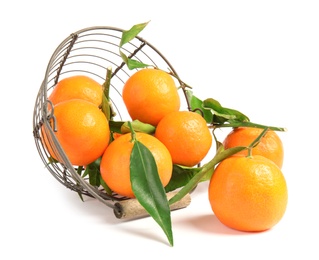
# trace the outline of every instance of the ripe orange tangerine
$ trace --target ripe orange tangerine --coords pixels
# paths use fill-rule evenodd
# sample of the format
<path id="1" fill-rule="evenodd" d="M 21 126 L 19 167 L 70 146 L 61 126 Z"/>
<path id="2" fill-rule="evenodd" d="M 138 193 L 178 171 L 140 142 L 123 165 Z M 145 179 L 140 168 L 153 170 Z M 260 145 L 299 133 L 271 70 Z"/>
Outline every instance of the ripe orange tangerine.
<path id="1" fill-rule="evenodd" d="M 156 126 L 161 119 L 170 112 L 177 111 L 180 109 L 180 99 L 175 82 L 169 74 L 161 70 L 157 69 L 145 68 L 147 69 L 142 69 L 136 72 L 129 78 L 125 84 L 122 92 L 123 100 L 130 116 L 134 120 L 138 120 Z"/>
<path id="2" fill-rule="evenodd" d="M 125 196 L 133 199 L 135 196 L 131 186 L 130 177 L 130 158 L 133 147 L 131 132 L 118 137 L 112 142 L 110 144 L 103 154 L 100 165 L 100 169 L 101 175 L 106 184 L 110 187 L 111 190 L 120 195 Z M 150 150 L 155 160 L 160 179 L 164 187 L 167 185 L 171 178 L 173 166 L 170 154 L 166 147 L 157 139 L 153 136 L 142 132 L 136 132 L 136 138 Z"/>
<path id="3" fill-rule="evenodd" d="M 209 200 L 213 211 L 216 217 L 225 225 L 231 228 L 242 231 L 263 231 L 271 228 L 277 224 L 282 218 L 286 210 L 288 199 L 288 194 L 286 181 L 280 168 L 272 161 L 262 156 L 258 155 L 250 157 L 246 157 L 242 155 L 235 155 L 224 160 L 216 167 L 209 184 Z"/>
<path id="4" fill-rule="evenodd" d="M 55 135 L 71 163 L 71 164 L 79 166 L 86 166 L 100 157 L 104 152 L 109 143 L 110 137 L 110 131 L 108 122 L 103 112 L 94 104 L 85 100 L 75 99 L 70 100 L 58 103 L 54 108 L 54 114 L 56 121 L 57 131 Z M 47 150 L 54 159 L 59 160 L 59 158 L 50 145 L 48 137 L 45 133 L 44 129 L 42 129 L 43 136 L 42 137 Z"/>
<path id="5" fill-rule="evenodd" d="M 60 103 L 60 102 L 72 99 L 82 99 L 91 102 L 97 106 L 101 105 L 102 101 L 103 88 L 101 84 L 89 77 L 84 75 L 74 75 L 76 76 L 71 76 L 63 79 L 58 82 L 51 93 L 48 99 L 53 103 L 53 105 Z"/>
<path id="6" fill-rule="evenodd" d="M 202 116 L 195 112 L 187 111 L 176 111 L 168 114 L 158 123 L 155 133 L 155 137 L 159 139 L 168 149 L 172 157 L 173 163 L 191 167 L 196 165 L 201 162 L 210 150 L 212 143 L 212 135 L 208 127 L 206 122 Z"/>
<path id="7" fill-rule="evenodd" d="M 261 155 L 271 160 L 276 163 L 278 167 L 282 168 L 284 157 L 284 149 L 283 144 L 280 138 L 276 132 L 269 130 L 262 138 L 260 142 L 252 150 L 252 155 Z M 263 129 L 259 128 L 249 127 L 239 127 L 233 129 L 226 137 L 223 142 L 225 149 L 237 146 L 248 146 L 262 133 Z M 238 154 L 248 155 L 247 150 L 243 150 Z"/>

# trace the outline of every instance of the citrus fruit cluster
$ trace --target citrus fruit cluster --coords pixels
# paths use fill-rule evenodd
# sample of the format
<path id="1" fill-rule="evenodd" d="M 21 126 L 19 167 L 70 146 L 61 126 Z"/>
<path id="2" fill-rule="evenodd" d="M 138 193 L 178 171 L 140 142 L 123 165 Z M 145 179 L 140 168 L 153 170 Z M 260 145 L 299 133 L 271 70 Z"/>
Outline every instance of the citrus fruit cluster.
<path id="1" fill-rule="evenodd" d="M 77 75 L 60 80 L 55 87 L 47 99 L 52 103 L 52 107 L 48 106 L 49 110 L 53 109 L 55 120 L 51 119 L 51 125 L 55 124 L 57 130 L 55 134 L 59 142 L 71 163 L 76 166 L 86 166 L 99 158 L 104 152 L 110 141 L 110 130 L 108 121 L 104 114 L 99 107 L 102 101 L 103 88 L 100 84 L 87 76 Z M 42 137 L 45 145 L 50 154 L 55 160 L 60 161 L 59 154 L 53 148 L 52 143 L 42 126 Z"/>
<path id="2" fill-rule="evenodd" d="M 86 166 L 101 157 L 100 168 L 101 177 L 112 191 L 120 195 L 132 198 L 134 197 L 130 182 L 130 156 L 133 145 L 131 133 L 111 133 L 108 120 L 101 109 L 103 90 L 102 85 L 87 76 L 77 75 L 60 80 L 47 99 L 52 102 L 54 109 L 55 123 L 58 129 L 55 134 L 64 151 L 73 165 Z M 137 71 L 129 78 L 123 88 L 123 100 L 131 118 L 140 122 L 153 125 L 157 130 L 152 134 L 138 132 L 137 136 L 138 140 L 148 147 L 155 159 L 160 177 L 165 188 L 172 176 L 173 164 L 177 164 L 192 167 L 201 162 L 211 148 L 212 142 L 212 136 L 206 122 L 200 114 L 185 110 L 180 110 L 181 100 L 173 77 L 162 70 L 148 68 Z M 58 155 L 51 147 L 44 131 L 43 139 L 52 157 L 59 161 Z"/>
<path id="3" fill-rule="evenodd" d="M 155 161 L 159 178 L 164 188 L 171 182 L 175 165 L 190 169 L 198 167 L 212 147 L 214 125 L 210 125 L 201 113 L 182 109 L 180 97 L 174 78 L 171 74 L 156 68 L 143 68 L 135 72 L 124 84 L 122 93 L 123 101 L 132 121 L 153 126 L 154 132 L 145 132 L 131 128 L 129 132 L 111 130 L 110 125 L 112 118 L 108 118 L 101 108 L 104 92 L 103 85 L 86 76 L 78 75 L 60 80 L 47 99 L 53 104 L 47 108 L 54 110 L 55 121 L 50 122 L 56 124 L 57 130 L 55 134 L 64 151 L 73 165 L 85 167 L 99 159 L 99 169 L 102 180 L 113 193 L 130 198 L 135 198 L 131 183 L 131 155 L 135 138 L 149 149 Z M 228 227 L 244 231 L 260 231 L 268 229 L 278 223 L 285 213 L 288 197 L 286 181 L 281 170 L 284 154 L 283 145 L 278 135 L 271 130 L 265 132 L 263 128 L 253 127 L 234 127 L 221 144 L 224 150 L 230 150 L 236 147 L 244 147 L 240 151 L 220 160 L 210 169 L 211 174 L 208 191 L 209 202 L 216 217 Z M 43 130 L 42 139 L 49 153 L 55 160 L 60 161 L 59 155 L 53 148 L 45 131 Z M 258 142 L 252 145 L 258 138 Z"/>
<path id="4" fill-rule="evenodd" d="M 206 121 L 197 113 L 184 110 L 180 110 L 181 102 L 177 87 L 172 76 L 162 70 L 150 68 L 144 68 L 134 73 L 127 81 L 124 85 L 122 92 L 123 100 L 128 112 L 132 119 L 144 123 L 153 125 L 156 129 L 154 134 L 139 132 L 136 138 L 148 148 L 149 148 L 155 159 L 159 176 L 164 187 L 168 184 L 172 176 L 173 164 L 177 164 L 187 166 L 193 166 L 201 162 L 210 149 L 212 142 L 212 136 L 208 128 Z M 130 156 L 133 145 L 131 141 L 131 134 L 128 133 L 115 139 L 106 150 L 101 161 L 101 176 L 109 187 L 118 194 L 130 197 L 135 197 L 131 187 L 130 178 Z"/>

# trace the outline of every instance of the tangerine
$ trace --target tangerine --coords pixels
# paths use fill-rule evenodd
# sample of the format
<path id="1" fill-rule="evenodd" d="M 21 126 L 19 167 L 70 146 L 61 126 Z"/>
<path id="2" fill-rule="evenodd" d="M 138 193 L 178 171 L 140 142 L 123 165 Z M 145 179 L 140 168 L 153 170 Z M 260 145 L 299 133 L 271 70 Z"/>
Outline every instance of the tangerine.
<path id="1" fill-rule="evenodd" d="M 81 99 L 89 101 L 93 103 L 97 106 L 101 105 L 102 101 L 103 88 L 101 84 L 89 77 L 84 75 L 74 75 L 76 76 L 71 76 L 63 79 L 58 82 L 51 93 L 48 98 L 54 105 L 66 100 L 75 99 Z"/>
<path id="2" fill-rule="evenodd" d="M 231 228 L 242 231 L 263 231 L 271 228 L 281 220 L 286 210 L 288 195 L 286 181 L 280 168 L 272 161 L 262 156 L 258 155 L 250 157 L 246 157 L 242 155 L 237 155 L 226 158 L 216 168 L 211 178 L 209 185 L 209 199 L 211 207 L 216 217 L 225 225 Z"/>
<path id="3" fill-rule="evenodd" d="M 110 137 L 110 131 L 108 122 L 105 115 L 103 113 L 97 106 L 90 102 L 78 99 L 71 99 L 57 104 L 54 108 L 55 123 L 57 127 L 55 135 L 71 163 L 72 165 L 85 166 L 91 163 L 97 159 L 102 155 L 109 143 Z M 59 161 L 59 154 L 51 147 L 49 139 L 44 129 L 42 129 L 44 143 L 48 151 L 53 158 Z M 54 124 L 52 120 L 50 124 Z"/>
<path id="4" fill-rule="evenodd" d="M 252 155 L 261 155 L 275 162 L 278 166 L 278 167 L 282 168 L 284 157 L 284 151 L 283 144 L 280 138 L 276 132 L 269 130 L 262 138 L 258 144 L 252 150 Z M 237 146 L 248 146 L 262 133 L 263 129 L 259 128 L 249 127 L 239 127 L 233 129 L 226 137 L 223 142 L 225 149 Z M 248 155 L 247 150 L 243 150 L 238 154 Z"/>
<path id="5" fill-rule="evenodd" d="M 155 135 L 168 149 L 172 157 L 173 163 L 191 167 L 194 166 L 202 161 L 209 151 L 212 145 L 212 136 L 205 120 L 202 116 L 195 112 L 187 111 L 176 111 L 168 114 L 159 122 L 156 128 Z"/>
<path id="6" fill-rule="evenodd" d="M 134 73 L 126 82 L 122 92 L 123 100 L 130 116 L 134 120 L 138 120 L 156 126 L 161 119 L 167 114 L 174 111 L 178 111 L 180 108 L 180 99 L 175 82 L 169 74 L 161 70 L 157 69 L 145 68 L 147 69 L 142 69 Z"/>
<path id="7" fill-rule="evenodd" d="M 110 144 L 103 154 L 100 165 L 100 170 L 102 178 L 112 191 L 120 195 L 125 196 L 133 199 L 135 196 L 131 186 L 130 177 L 130 158 L 134 143 L 132 141 L 131 132 L 118 137 L 112 142 Z M 148 148 L 154 157 L 160 179 L 164 187 L 167 185 L 171 178 L 173 166 L 170 154 L 166 147 L 157 139 L 153 136 L 142 132 L 136 132 L 136 138 Z"/>

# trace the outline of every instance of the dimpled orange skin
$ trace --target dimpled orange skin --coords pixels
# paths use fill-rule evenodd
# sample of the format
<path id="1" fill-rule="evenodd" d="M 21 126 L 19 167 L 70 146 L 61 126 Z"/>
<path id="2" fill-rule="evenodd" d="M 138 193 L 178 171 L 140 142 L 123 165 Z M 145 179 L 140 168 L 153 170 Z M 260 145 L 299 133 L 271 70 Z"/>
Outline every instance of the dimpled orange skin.
<path id="1" fill-rule="evenodd" d="M 57 104 L 54 109 L 54 114 L 56 121 L 57 132 L 55 134 L 59 142 L 71 163 L 71 164 L 81 166 L 86 166 L 100 157 L 104 152 L 110 140 L 110 131 L 108 122 L 104 114 L 97 106 L 90 102 L 78 99 L 72 99 Z M 59 159 L 50 146 L 46 135 L 42 130 L 44 142 L 51 156 L 57 160 Z"/>
<path id="2" fill-rule="evenodd" d="M 100 167 L 101 176 L 110 189 L 116 193 L 125 197 L 134 198 L 135 196 L 131 186 L 130 177 L 130 158 L 134 143 L 130 141 L 132 138 L 130 133 L 127 133 L 116 138 L 108 147 L 104 153 L 101 160 Z M 155 160 L 160 179 L 164 187 L 167 185 L 171 178 L 173 166 L 170 154 L 166 147 L 157 139 L 153 136 L 145 133 L 136 132 L 136 138 L 150 150 Z"/>
<path id="3" fill-rule="evenodd" d="M 191 167 L 196 165 L 201 162 L 210 150 L 212 143 L 212 135 L 203 117 L 197 113 L 188 111 L 176 111 L 165 116 L 158 124 L 155 133 L 155 137 L 157 138 L 167 147 L 171 154 L 174 164 L 177 164 Z"/>
<path id="4" fill-rule="evenodd" d="M 133 120 L 137 120 L 156 126 L 161 119 L 167 114 L 174 111 L 178 111 L 180 108 L 180 99 L 175 82 L 169 74 L 161 70 L 156 69 L 146 68 L 138 71 L 129 78 L 125 84 L 122 92 L 123 100 L 130 115 Z"/>
<path id="5" fill-rule="evenodd" d="M 282 168 L 284 159 L 284 149 L 283 144 L 280 138 L 276 132 L 269 130 L 266 134 L 261 140 L 257 146 L 252 149 L 252 155 L 262 155 L 276 163 L 278 167 Z M 226 149 L 237 146 L 248 146 L 262 133 L 263 129 L 250 127 L 239 127 L 234 129 L 225 137 L 223 144 Z M 244 150 L 238 153 L 240 154 L 247 155 L 247 150 Z"/>
<path id="6" fill-rule="evenodd" d="M 240 155 L 235 155 L 224 160 L 218 165 L 209 183 L 209 200 L 213 211 L 216 217 L 225 225 L 231 228 L 242 231 L 263 231 L 271 228 L 277 224 L 282 218 L 286 210 L 288 199 L 288 193 L 285 179 L 279 167 L 270 160 L 262 156 L 257 155 L 252 157 L 247 157 Z"/>
<path id="7" fill-rule="evenodd" d="M 81 99 L 86 100 L 93 103 L 97 106 L 101 105 L 102 101 L 103 88 L 100 84 L 91 78 L 87 76 L 81 75 L 74 75 L 76 76 L 71 76 L 63 79 L 58 82 L 51 93 L 48 99 L 53 103 L 53 105 L 60 103 L 60 102 L 72 99 Z"/>

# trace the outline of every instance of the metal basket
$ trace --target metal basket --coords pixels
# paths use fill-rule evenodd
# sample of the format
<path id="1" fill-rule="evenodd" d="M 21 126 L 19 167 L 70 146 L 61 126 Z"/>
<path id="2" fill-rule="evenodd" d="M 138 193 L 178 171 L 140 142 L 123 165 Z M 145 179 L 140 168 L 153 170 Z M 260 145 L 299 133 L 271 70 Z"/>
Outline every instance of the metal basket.
<path id="1" fill-rule="evenodd" d="M 110 27 L 91 27 L 74 32 L 62 42 L 53 53 L 47 67 L 44 78 L 36 99 L 33 117 L 33 133 L 37 149 L 46 167 L 57 180 L 68 188 L 80 194 L 95 198 L 107 206 L 113 208 L 115 215 L 119 218 L 123 217 L 123 205 L 119 203 L 128 199 L 117 195 L 109 195 L 102 189 L 93 186 L 89 184 L 88 180 L 80 176 L 78 169 L 72 165 L 59 143 L 49 122 L 54 118 L 54 108 L 49 114 L 47 110 L 48 104 L 47 98 L 59 80 L 66 77 L 80 74 L 89 76 L 102 84 L 105 80 L 107 68 L 111 66 L 113 71 L 111 82 L 110 98 L 116 114 L 115 120 L 129 120 L 121 95 L 121 91 L 126 81 L 136 70 L 129 70 L 119 54 L 119 46 L 123 30 L 118 28 Z M 123 46 L 122 50 L 128 57 L 132 57 L 142 62 L 177 74 L 173 67 L 159 51 L 147 41 L 139 37 L 135 37 L 132 41 Z M 41 136 L 43 129 L 47 136 L 51 147 L 58 156 L 58 162 L 54 161 L 50 161 L 50 155 L 42 142 Z M 182 206 L 175 205 L 177 208 Z"/>

